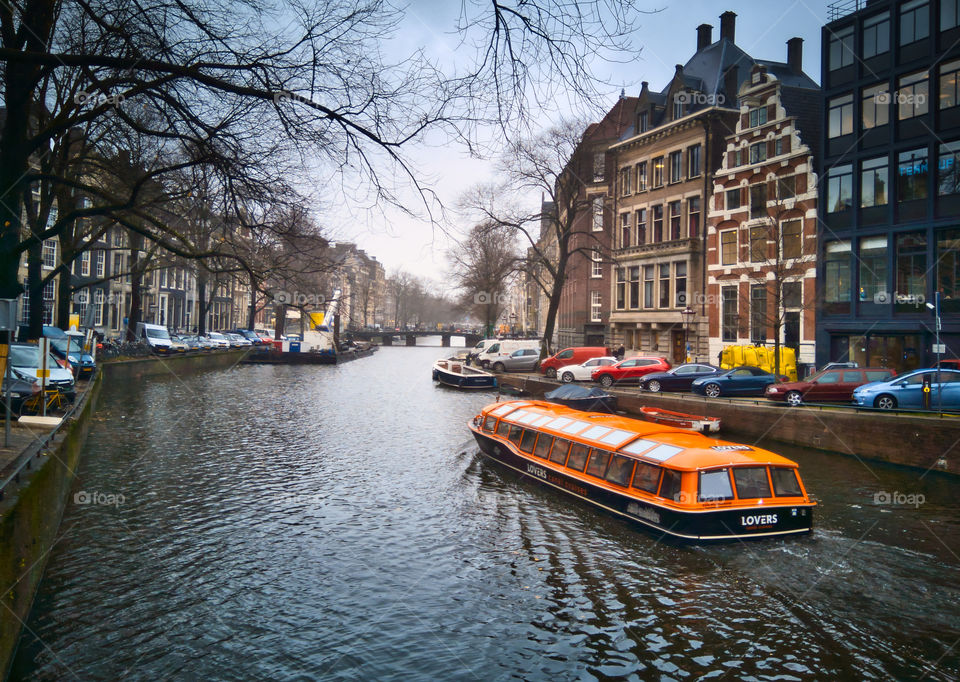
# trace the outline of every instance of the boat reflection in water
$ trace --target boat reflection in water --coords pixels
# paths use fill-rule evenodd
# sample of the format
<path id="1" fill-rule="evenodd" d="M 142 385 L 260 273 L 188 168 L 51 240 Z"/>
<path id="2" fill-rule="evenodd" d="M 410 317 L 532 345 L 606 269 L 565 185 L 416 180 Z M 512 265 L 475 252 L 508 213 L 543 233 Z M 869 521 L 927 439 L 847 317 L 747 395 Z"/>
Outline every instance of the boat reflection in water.
<path id="1" fill-rule="evenodd" d="M 794 462 L 764 449 L 712 439 L 680 428 L 607 414 L 583 412 L 543 401 L 513 401 L 488 405 L 469 424 L 483 454 L 528 477 L 675 538 L 700 541 L 764 537 L 805 533 L 811 530 L 814 503 L 806 493 Z"/>

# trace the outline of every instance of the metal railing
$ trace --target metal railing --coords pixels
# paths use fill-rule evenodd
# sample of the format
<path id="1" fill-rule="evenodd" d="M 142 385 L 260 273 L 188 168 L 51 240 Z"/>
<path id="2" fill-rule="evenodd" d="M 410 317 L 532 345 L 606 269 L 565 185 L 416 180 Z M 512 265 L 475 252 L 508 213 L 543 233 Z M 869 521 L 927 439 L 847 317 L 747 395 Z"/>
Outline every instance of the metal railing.
<path id="1" fill-rule="evenodd" d="M 837 0 L 827 5 L 828 22 L 834 21 L 866 7 L 870 0 Z"/>

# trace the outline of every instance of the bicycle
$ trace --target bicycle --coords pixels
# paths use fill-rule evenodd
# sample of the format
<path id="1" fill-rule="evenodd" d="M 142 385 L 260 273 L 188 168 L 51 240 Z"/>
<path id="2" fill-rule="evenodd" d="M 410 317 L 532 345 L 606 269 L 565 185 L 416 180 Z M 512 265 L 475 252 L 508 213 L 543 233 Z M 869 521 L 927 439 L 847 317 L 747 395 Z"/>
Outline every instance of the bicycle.
<path id="1" fill-rule="evenodd" d="M 39 391 L 27 398 L 22 402 L 20 410 L 21 414 L 27 413 L 34 414 L 42 413 L 45 401 L 46 412 L 49 412 L 55 409 L 61 409 L 68 401 L 65 395 L 57 388 L 47 389 L 41 392 Z"/>

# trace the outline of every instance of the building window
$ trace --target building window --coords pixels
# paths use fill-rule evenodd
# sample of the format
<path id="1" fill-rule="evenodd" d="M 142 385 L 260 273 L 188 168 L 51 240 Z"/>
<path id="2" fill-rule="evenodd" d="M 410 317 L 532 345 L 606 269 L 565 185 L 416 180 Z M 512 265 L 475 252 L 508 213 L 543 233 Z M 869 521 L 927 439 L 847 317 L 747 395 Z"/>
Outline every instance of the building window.
<path id="1" fill-rule="evenodd" d="M 853 94 L 847 94 L 840 97 L 834 98 L 829 100 L 828 111 L 828 137 L 833 138 L 853 133 Z"/>
<path id="2" fill-rule="evenodd" d="M 647 209 L 640 209 L 636 211 L 636 240 L 637 245 L 644 245 L 647 241 L 646 227 L 647 225 Z"/>
<path id="3" fill-rule="evenodd" d="M 616 284 L 616 310 L 624 310 L 626 303 L 626 269 L 622 267 L 618 267 L 616 270 L 616 275 L 617 279 Z"/>
<path id="4" fill-rule="evenodd" d="M 862 89 L 862 126 L 865 130 L 888 124 L 889 120 L 889 107 L 891 98 L 886 82 L 877 85 Z"/>
<path id="5" fill-rule="evenodd" d="M 649 127 L 649 116 L 648 112 L 641 112 L 638 117 L 638 129 L 640 133 L 646 132 Z"/>
<path id="6" fill-rule="evenodd" d="M 699 236 L 700 230 L 700 197 L 693 197 L 687 200 L 688 214 L 688 237 L 695 237 Z"/>
<path id="7" fill-rule="evenodd" d="M 757 127 L 766 123 L 768 114 L 767 107 L 762 106 L 760 107 L 750 109 L 748 114 L 749 126 L 751 128 Z"/>
<path id="8" fill-rule="evenodd" d="M 123 272 L 123 255 L 119 253 L 115 253 L 113 259 L 113 266 L 112 270 L 111 275 L 115 277 L 119 275 Z"/>
<path id="9" fill-rule="evenodd" d="M 763 162 L 767 159 L 767 146 L 766 142 L 760 142 L 749 146 L 749 162 L 752 164 Z"/>
<path id="10" fill-rule="evenodd" d="M 825 247 L 824 284 L 824 298 L 827 303 L 850 303 L 850 261 L 851 245 L 849 240 L 828 242 Z"/>
<path id="11" fill-rule="evenodd" d="M 913 0 L 904 4 L 900 8 L 900 45 L 906 45 L 928 37 L 929 33 L 929 7 L 928 0 Z"/>
<path id="12" fill-rule="evenodd" d="M 591 273 L 591 277 L 596 278 L 602 277 L 602 255 L 599 247 L 594 247 L 591 254 L 592 266 Z"/>
<path id="13" fill-rule="evenodd" d="M 77 313 L 82 325 L 86 316 L 89 300 L 89 292 L 85 289 L 84 289 L 77 292 L 74 298 L 76 304 L 75 311 Z"/>
<path id="14" fill-rule="evenodd" d="M 673 120 L 676 120 L 684 116 L 684 98 L 688 97 L 688 93 L 680 92 L 675 98 L 673 104 Z"/>
<path id="15" fill-rule="evenodd" d="M 859 243 L 859 300 L 867 302 L 884 302 L 887 290 L 887 236 L 862 238 Z"/>
<path id="16" fill-rule="evenodd" d="M 623 248 L 628 248 L 632 246 L 631 239 L 630 213 L 623 213 L 621 214 L 620 247 Z"/>
<path id="17" fill-rule="evenodd" d="M 103 289 L 97 288 L 94 293 L 94 309 L 95 311 L 94 326 L 103 326 L 104 306 L 104 301 L 105 297 Z"/>
<path id="18" fill-rule="evenodd" d="M 95 277 L 101 278 L 105 276 L 105 252 L 102 250 L 95 250 Z"/>
<path id="19" fill-rule="evenodd" d="M 654 280 L 655 270 L 653 265 L 647 265 L 643 267 L 644 273 L 644 293 L 643 308 L 653 308 L 654 302 L 654 290 L 655 282 Z"/>
<path id="20" fill-rule="evenodd" d="M 896 95 L 898 107 L 898 117 L 900 121 L 927 114 L 928 108 L 928 75 L 926 71 L 922 71 L 900 77 Z"/>
<path id="21" fill-rule="evenodd" d="M 896 292 L 898 297 L 905 296 L 913 297 L 913 302 L 926 295 L 927 256 L 926 249 L 927 244 L 925 232 L 913 232 L 896 235 Z"/>
<path id="22" fill-rule="evenodd" d="M 595 197 L 592 201 L 592 230 L 595 232 L 603 230 L 603 197 Z"/>
<path id="23" fill-rule="evenodd" d="M 662 187 L 664 182 L 664 157 L 660 156 L 653 159 L 652 163 L 653 167 L 653 172 L 652 187 Z"/>
<path id="24" fill-rule="evenodd" d="M 960 23 L 960 0 L 941 0 L 940 7 L 940 30 L 942 31 L 957 27 Z"/>
<path id="25" fill-rule="evenodd" d="M 675 305 L 682 308 L 688 305 L 686 289 L 687 262 L 678 262 L 674 263 L 675 283 L 674 281 L 675 290 Z"/>
<path id="26" fill-rule="evenodd" d="M 738 188 L 727 190 L 725 194 L 726 202 L 726 210 L 729 211 L 741 208 L 741 192 L 739 186 Z"/>
<path id="27" fill-rule="evenodd" d="M 682 177 L 682 151 L 679 150 L 671 152 L 669 155 L 670 169 L 670 182 L 675 183 L 681 181 Z"/>
<path id="28" fill-rule="evenodd" d="M 790 175 L 791 176 L 781 177 L 777 179 L 778 200 L 784 200 L 794 198 L 796 194 L 796 176 Z"/>
<path id="29" fill-rule="evenodd" d="M 669 204 L 670 214 L 670 240 L 677 240 L 681 238 L 681 201 L 674 201 Z"/>
<path id="30" fill-rule="evenodd" d="M 937 232 L 937 245 L 936 282 L 937 290 L 941 292 L 941 307 L 948 312 L 955 312 L 960 309 L 960 229 L 956 228 Z"/>
<path id="31" fill-rule="evenodd" d="M 751 285 L 751 341 L 756 344 L 762 344 L 766 342 L 767 320 L 766 306 L 767 298 L 767 288 L 766 284 Z"/>
<path id="32" fill-rule="evenodd" d="M 722 340 L 725 342 L 736 342 L 738 335 L 738 319 L 737 306 L 738 289 L 734 286 L 723 287 L 721 291 L 722 305 Z"/>
<path id="33" fill-rule="evenodd" d="M 634 310 L 639 309 L 640 305 L 640 266 L 632 266 L 629 270 L 630 301 L 629 302 L 630 308 Z"/>
<path id="34" fill-rule="evenodd" d="M 782 305 L 784 309 L 793 308 L 798 308 L 802 307 L 802 286 L 801 282 L 784 282 L 781 289 L 782 295 Z"/>
<path id="35" fill-rule="evenodd" d="M 898 202 L 926 199 L 928 195 L 927 182 L 929 173 L 927 153 L 927 149 L 918 149 L 900 153 L 898 159 Z"/>
<path id="36" fill-rule="evenodd" d="M 848 164 L 835 167 L 827 173 L 827 213 L 843 212 L 849 210 L 852 204 L 852 164 Z"/>
<path id="37" fill-rule="evenodd" d="M 83 251 L 80 256 L 80 276 L 86 277 L 90 275 L 90 251 Z"/>
<path id="38" fill-rule="evenodd" d="M 620 196 L 629 196 L 632 192 L 631 166 L 620 169 Z"/>
<path id="39" fill-rule="evenodd" d="M 597 291 L 591 291 L 591 322 L 602 322 L 602 307 L 601 292 Z"/>
<path id="40" fill-rule="evenodd" d="M 879 158 L 863 161 L 861 168 L 860 206 L 863 208 L 886 205 L 888 201 L 887 193 L 888 181 L 888 162 L 887 157 L 879 157 Z"/>
<path id="41" fill-rule="evenodd" d="M 657 205 L 653 207 L 653 243 L 659 243 L 663 241 L 663 205 Z"/>
<path id="42" fill-rule="evenodd" d="M 851 65 L 854 61 L 854 53 L 853 49 L 854 41 L 854 30 L 853 26 L 848 26 L 830 34 L 829 43 L 829 66 L 830 70 L 834 70 Z"/>
<path id="43" fill-rule="evenodd" d="M 864 58 L 868 58 L 888 52 L 890 48 L 890 16 L 887 11 L 864 20 L 863 26 L 863 45 L 862 50 Z"/>
<path id="44" fill-rule="evenodd" d="M 693 178 L 698 177 L 701 173 L 700 158 L 701 160 L 701 145 L 698 144 L 687 148 L 687 160 L 688 178 Z"/>
<path id="45" fill-rule="evenodd" d="M 960 60 L 954 60 L 940 65 L 939 90 L 939 109 L 951 108 L 960 105 Z"/>
<path id="46" fill-rule="evenodd" d="M 594 153 L 593 182 L 600 182 L 604 180 L 605 172 L 605 156 L 604 152 L 598 152 Z"/>
<path id="47" fill-rule="evenodd" d="M 782 255 L 783 259 L 794 259 L 802 256 L 802 221 L 798 219 L 783 222 L 781 227 Z"/>
<path id="48" fill-rule="evenodd" d="M 659 265 L 659 308 L 669 308 L 671 299 L 670 294 L 670 263 L 663 263 Z"/>
<path id="49" fill-rule="evenodd" d="M 750 261 L 754 263 L 763 262 L 767 260 L 767 227 L 751 227 L 749 233 L 750 245 Z"/>
<path id="50" fill-rule="evenodd" d="M 767 216 L 766 182 L 762 182 L 750 186 L 750 218 L 761 218 Z"/>
<path id="51" fill-rule="evenodd" d="M 45 268 L 54 268 L 57 264 L 57 241 L 53 239 L 44 239 L 42 246 L 42 263 Z"/>
<path id="52" fill-rule="evenodd" d="M 636 168 L 637 190 L 639 192 L 647 190 L 647 162 L 645 161 L 637 164 Z"/>
<path id="53" fill-rule="evenodd" d="M 733 229 L 724 231 L 720 233 L 721 256 L 721 265 L 733 265 L 737 263 L 737 230 Z"/>
<path id="54" fill-rule="evenodd" d="M 939 154 L 937 170 L 937 177 L 938 195 L 942 196 L 954 194 L 960 194 L 960 170 L 958 166 L 960 162 L 960 141 L 941 144 L 939 148 Z"/>

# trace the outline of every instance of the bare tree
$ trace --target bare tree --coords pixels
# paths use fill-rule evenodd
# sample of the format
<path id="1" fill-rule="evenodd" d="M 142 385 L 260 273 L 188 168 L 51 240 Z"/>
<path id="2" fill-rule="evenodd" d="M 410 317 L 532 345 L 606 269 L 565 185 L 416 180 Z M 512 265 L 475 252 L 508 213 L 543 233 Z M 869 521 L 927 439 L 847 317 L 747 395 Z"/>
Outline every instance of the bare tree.
<path id="1" fill-rule="evenodd" d="M 516 230 L 493 222 L 488 222 L 473 226 L 467 234 L 449 253 L 451 268 L 452 282 L 460 292 L 459 302 L 462 309 L 483 321 L 486 335 L 491 335 L 494 324 L 501 314 L 505 286 L 510 275 L 515 273 L 520 265 L 520 260 Z"/>

